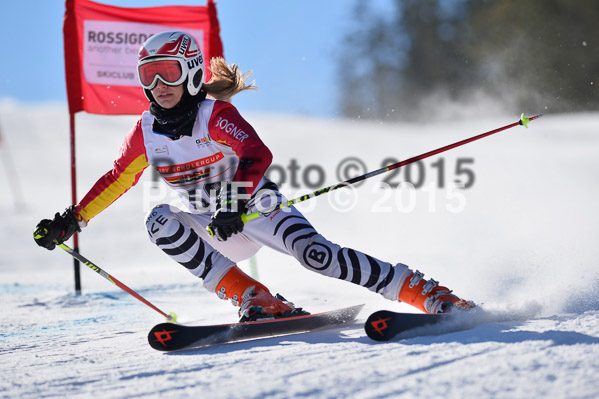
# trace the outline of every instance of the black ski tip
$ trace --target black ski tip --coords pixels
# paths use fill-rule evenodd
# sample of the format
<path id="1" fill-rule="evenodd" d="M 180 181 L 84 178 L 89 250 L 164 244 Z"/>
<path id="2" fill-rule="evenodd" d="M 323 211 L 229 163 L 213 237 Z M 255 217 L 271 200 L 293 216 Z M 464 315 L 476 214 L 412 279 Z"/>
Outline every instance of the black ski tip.
<path id="1" fill-rule="evenodd" d="M 433 335 L 453 331 L 459 331 L 470 328 L 481 323 L 471 317 L 474 313 L 471 311 L 459 311 L 448 313 L 429 314 L 425 313 L 407 313 L 383 310 L 372 313 L 365 322 L 364 328 L 369 338 L 378 341 L 388 341 L 402 333 L 409 332 L 415 333 L 418 329 L 435 325 L 443 325 L 442 329 L 423 331 L 418 335 Z"/>
<path id="2" fill-rule="evenodd" d="M 179 336 L 184 326 L 172 323 L 160 323 L 152 328 L 148 335 L 148 341 L 150 346 L 154 349 L 161 351 L 169 351 L 176 350 L 181 348 L 180 340 L 178 339 L 174 340 L 174 338 Z"/>
<path id="3" fill-rule="evenodd" d="M 391 320 L 392 320 L 395 313 L 390 311 L 383 310 L 372 313 L 367 319 L 364 326 L 365 331 L 368 337 L 376 341 L 387 341 L 394 337 L 397 334 L 389 328 Z"/>

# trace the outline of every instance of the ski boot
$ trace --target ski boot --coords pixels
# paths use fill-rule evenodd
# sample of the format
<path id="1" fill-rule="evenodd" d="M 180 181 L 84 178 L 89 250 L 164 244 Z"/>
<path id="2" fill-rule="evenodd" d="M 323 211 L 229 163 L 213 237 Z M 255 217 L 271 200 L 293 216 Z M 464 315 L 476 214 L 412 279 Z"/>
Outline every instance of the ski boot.
<path id="1" fill-rule="evenodd" d="M 417 270 L 406 278 L 400 290 L 398 301 L 409 304 L 421 310 L 426 313 L 448 313 L 457 309 L 462 310 L 467 310 L 475 307 L 474 302 L 461 299 L 452 293 L 447 287 L 439 286 L 437 281 L 431 279 L 427 281 L 423 279 L 424 274 Z"/>
<path id="2" fill-rule="evenodd" d="M 293 303 L 289 302 L 279 294 L 272 296 L 268 290 L 264 291 L 259 289 L 252 289 L 250 292 L 244 293 L 242 302 L 239 310 L 240 322 L 255 321 L 260 320 L 285 318 L 311 314 L 300 308 L 296 308 Z"/>
<path id="3" fill-rule="evenodd" d="M 240 307 L 239 312 L 240 322 L 289 317 L 310 314 L 299 308 L 295 308 L 292 303 L 288 302 L 280 295 L 273 296 L 265 286 L 247 275 L 236 266 L 233 266 L 217 285 L 217 295 L 222 299 L 230 299 L 233 305 Z"/>

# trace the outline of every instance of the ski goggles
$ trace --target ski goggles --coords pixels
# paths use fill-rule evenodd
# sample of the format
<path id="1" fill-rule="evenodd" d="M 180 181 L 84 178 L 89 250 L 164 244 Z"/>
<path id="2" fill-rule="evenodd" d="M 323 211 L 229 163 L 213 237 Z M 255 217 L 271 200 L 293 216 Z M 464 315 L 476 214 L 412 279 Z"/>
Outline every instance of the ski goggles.
<path id="1" fill-rule="evenodd" d="M 186 71 L 186 66 L 183 60 L 172 58 L 152 58 L 141 62 L 138 66 L 138 72 L 140 83 L 144 89 L 151 90 L 155 87 L 159 79 L 168 86 L 176 86 L 184 82 L 186 78 L 186 74 L 182 71 Z"/>

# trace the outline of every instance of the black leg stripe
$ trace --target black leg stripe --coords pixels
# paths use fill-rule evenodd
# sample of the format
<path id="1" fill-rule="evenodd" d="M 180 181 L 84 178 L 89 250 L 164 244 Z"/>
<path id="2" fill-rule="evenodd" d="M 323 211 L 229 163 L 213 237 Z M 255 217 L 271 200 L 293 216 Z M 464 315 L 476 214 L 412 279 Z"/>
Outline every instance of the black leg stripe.
<path id="1" fill-rule="evenodd" d="M 314 231 L 307 234 L 299 236 L 294 239 L 292 243 L 292 251 L 297 241 L 310 238 L 318 234 L 318 233 Z"/>
<path id="2" fill-rule="evenodd" d="M 361 273 L 360 262 L 357 255 L 353 249 L 348 249 L 348 254 L 353 271 L 352 279 L 351 282 L 359 285 L 361 281 Z"/>
<path id="3" fill-rule="evenodd" d="M 199 240 L 199 238 L 196 233 L 192 230 L 190 230 L 190 234 L 183 244 L 177 247 L 168 249 L 162 249 L 167 255 L 172 256 L 180 255 L 190 250 L 195 243 Z"/>
<path id="4" fill-rule="evenodd" d="M 384 289 L 392 280 L 394 276 L 394 272 L 395 272 L 393 267 L 391 267 L 389 272 L 383 281 L 377 286 L 376 291 L 377 293 Z"/>
<path id="5" fill-rule="evenodd" d="M 205 262 L 204 270 L 202 274 L 200 276 L 201 279 L 205 279 L 206 275 L 210 272 L 213 266 L 212 259 L 213 252 L 211 252 L 208 256 Z"/>
<path id="6" fill-rule="evenodd" d="M 156 240 L 156 243 L 158 246 L 170 244 L 177 242 L 183 235 L 185 230 L 183 226 L 180 222 L 176 222 L 179 223 L 179 227 L 176 233 L 173 235 L 169 237 L 163 237 Z"/>
<path id="7" fill-rule="evenodd" d="M 341 273 L 339 277 L 338 278 L 342 280 L 346 279 L 348 275 L 348 271 L 347 264 L 341 250 L 339 250 L 337 256 L 338 254 L 338 263 L 340 267 Z"/>
<path id="8" fill-rule="evenodd" d="M 364 286 L 367 288 L 371 288 L 372 287 L 376 284 L 380 277 L 381 269 L 379 264 L 375 259 L 368 255 L 365 255 L 367 258 L 369 262 L 371 269 L 371 271 L 369 279 L 367 282 Z"/>
<path id="9" fill-rule="evenodd" d="M 303 220 L 307 222 L 306 219 L 301 216 L 295 215 L 291 215 L 282 219 L 277 225 L 274 231 L 273 236 L 276 236 L 280 227 L 288 220 L 293 218 L 297 218 Z"/>
<path id="10" fill-rule="evenodd" d="M 198 267 L 202 262 L 204 258 L 205 246 L 202 240 L 199 240 L 200 244 L 198 251 L 196 254 L 190 261 L 186 262 L 180 262 L 180 264 L 189 269 L 194 269 Z"/>
<path id="11" fill-rule="evenodd" d="M 294 224 L 289 227 L 284 231 L 282 239 L 284 244 L 288 248 L 286 241 L 288 237 L 292 234 L 297 232 L 300 231 L 308 229 L 314 231 L 313 227 L 311 225 L 307 224 Z"/>

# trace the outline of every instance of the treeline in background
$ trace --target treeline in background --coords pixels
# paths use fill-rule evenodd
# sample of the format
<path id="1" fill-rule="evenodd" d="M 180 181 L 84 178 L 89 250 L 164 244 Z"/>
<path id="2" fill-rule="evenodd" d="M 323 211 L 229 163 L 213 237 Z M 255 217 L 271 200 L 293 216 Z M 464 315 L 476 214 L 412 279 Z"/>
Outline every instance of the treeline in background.
<path id="1" fill-rule="evenodd" d="M 369 1 L 360 1 L 355 5 L 353 27 L 345 37 L 339 56 L 339 67 L 341 110 L 344 116 L 382 120 L 421 120 L 440 116 L 453 117 L 464 109 L 490 114 L 497 112 L 528 112 L 533 113 L 599 110 L 599 0 L 392 0 L 392 11 L 381 12 Z M 472 107 L 455 107 L 456 103 Z"/>

